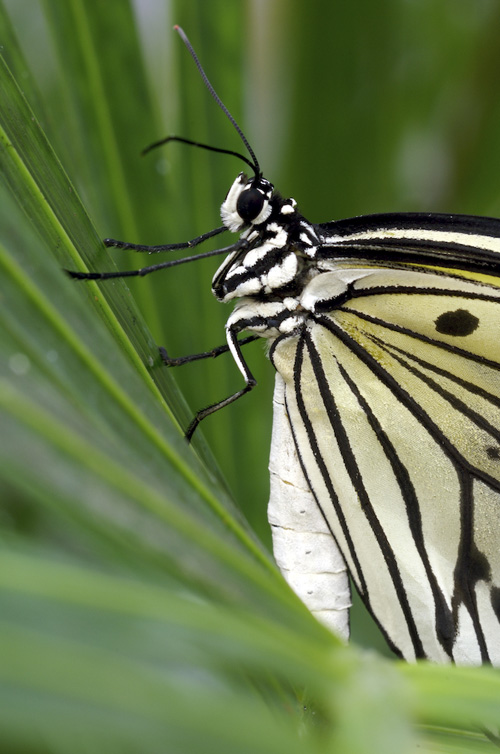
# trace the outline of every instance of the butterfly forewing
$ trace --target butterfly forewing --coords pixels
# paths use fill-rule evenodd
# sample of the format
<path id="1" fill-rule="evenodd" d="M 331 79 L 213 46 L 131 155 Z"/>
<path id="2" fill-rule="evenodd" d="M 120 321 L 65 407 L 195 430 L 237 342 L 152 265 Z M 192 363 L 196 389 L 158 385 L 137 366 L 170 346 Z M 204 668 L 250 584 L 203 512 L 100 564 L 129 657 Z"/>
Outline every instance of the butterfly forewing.
<path id="1" fill-rule="evenodd" d="M 489 268 L 497 270 L 500 251 L 500 220 L 493 218 L 444 214 L 414 213 L 393 213 L 363 216 L 321 224 L 315 227 L 322 240 L 321 247 L 318 251 L 318 260 L 327 266 L 329 261 L 343 256 L 359 259 L 367 255 L 370 259 L 395 264 L 402 260 L 406 263 L 412 258 L 416 264 L 442 263 L 446 272 L 457 267 L 486 273 Z"/>

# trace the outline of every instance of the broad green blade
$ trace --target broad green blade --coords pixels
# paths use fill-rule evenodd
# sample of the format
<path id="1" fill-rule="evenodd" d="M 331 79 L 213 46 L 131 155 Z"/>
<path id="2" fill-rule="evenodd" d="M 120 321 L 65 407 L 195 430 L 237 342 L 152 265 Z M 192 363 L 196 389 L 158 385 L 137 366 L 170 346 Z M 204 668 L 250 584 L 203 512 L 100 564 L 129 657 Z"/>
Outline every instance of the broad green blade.
<path id="1" fill-rule="evenodd" d="M 5 747 L 10 740 L 33 746 L 40 737 L 51 752 L 72 751 L 72 739 L 78 730 L 78 746 L 115 751 L 127 750 L 147 752 L 160 750 L 238 752 L 344 752 L 350 729 L 350 714 L 338 718 L 359 693 L 359 682 L 365 683 L 365 693 L 356 704 L 371 731 L 370 739 L 394 754 L 406 751 L 410 740 L 407 727 L 398 720 L 407 707 L 396 674 L 388 674 L 383 695 L 373 682 L 383 668 L 373 661 L 364 667 L 344 652 L 332 653 L 326 640 L 304 643 L 302 635 L 281 625 L 273 628 L 269 621 L 250 610 L 221 607 L 171 592 L 162 586 L 114 576 L 39 557 L 9 546 L 0 555 L 0 741 Z M 378 726 L 388 694 L 392 698 L 391 729 Z M 306 686 L 313 705 L 304 709 L 290 689 Z M 359 737 L 359 751 L 368 751 L 366 732 Z M 280 693 L 279 679 L 287 679 Z"/>

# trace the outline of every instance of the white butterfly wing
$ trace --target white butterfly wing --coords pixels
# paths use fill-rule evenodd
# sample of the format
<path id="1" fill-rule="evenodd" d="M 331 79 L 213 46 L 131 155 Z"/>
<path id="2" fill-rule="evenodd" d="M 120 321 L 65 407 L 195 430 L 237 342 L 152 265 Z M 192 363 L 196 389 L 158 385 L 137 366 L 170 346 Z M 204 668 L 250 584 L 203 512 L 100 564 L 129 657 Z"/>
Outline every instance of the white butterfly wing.
<path id="1" fill-rule="evenodd" d="M 283 337 L 276 342 L 270 355 L 284 382 L 284 400 L 297 452 L 311 488 L 334 535 L 360 593 L 393 648 L 408 660 L 424 657 L 441 662 L 500 664 L 500 535 L 500 365 L 497 358 L 500 327 L 500 289 L 460 277 L 405 270 L 349 270 L 349 298 L 327 312 L 314 314 L 301 337 Z M 325 301 L 324 292 L 338 288 L 338 272 L 320 274 L 312 282 L 308 300 Z"/>

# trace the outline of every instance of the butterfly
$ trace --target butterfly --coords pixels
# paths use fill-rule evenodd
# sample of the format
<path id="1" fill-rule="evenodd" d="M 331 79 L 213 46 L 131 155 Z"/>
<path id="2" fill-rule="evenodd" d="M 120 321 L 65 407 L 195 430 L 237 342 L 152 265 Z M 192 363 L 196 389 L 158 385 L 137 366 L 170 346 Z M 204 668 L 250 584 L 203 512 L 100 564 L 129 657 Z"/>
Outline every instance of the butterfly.
<path id="1" fill-rule="evenodd" d="M 229 350 L 245 381 L 241 390 L 199 412 L 185 434 L 190 440 L 200 421 L 249 392 L 257 384 L 244 358 L 243 345 L 262 336 L 270 342 L 269 357 L 276 371 L 270 463 L 271 485 L 269 512 L 275 558 L 288 582 L 316 617 L 340 636 L 349 637 L 350 578 L 395 653 L 409 661 L 420 659 L 463 664 L 500 663 L 500 221 L 492 218 L 423 213 L 381 214 L 316 224 L 301 216 L 293 199 L 281 197 L 263 174 L 245 135 L 214 90 L 183 30 L 176 26 L 210 92 L 240 136 L 250 157 L 178 137 L 162 139 L 150 148 L 175 140 L 236 156 L 247 164 L 252 174 L 239 173 L 220 208 L 223 225 L 187 243 L 148 247 L 107 239 L 107 246 L 152 251 L 190 248 L 227 230 L 240 235 L 236 242 L 224 248 L 123 273 L 69 273 L 77 279 L 96 279 L 140 275 L 215 254 L 227 255 L 212 280 L 212 290 L 219 302 L 236 302 L 226 325 L 227 344 L 206 353 L 173 360 L 161 349 L 168 367 Z"/>

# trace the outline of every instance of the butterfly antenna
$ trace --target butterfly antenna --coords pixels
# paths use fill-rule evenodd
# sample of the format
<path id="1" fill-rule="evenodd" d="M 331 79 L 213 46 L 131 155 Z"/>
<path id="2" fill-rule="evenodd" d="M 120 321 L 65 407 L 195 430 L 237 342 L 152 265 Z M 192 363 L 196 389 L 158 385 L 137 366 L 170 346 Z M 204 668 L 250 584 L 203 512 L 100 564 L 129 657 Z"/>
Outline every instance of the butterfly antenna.
<path id="1" fill-rule="evenodd" d="M 260 166 L 254 152 L 244 134 L 235 119 L 221 100 L 215 91 L 206 74 L 188 38 L 183 30 L 180 26 L 176 25 L 173 27 L 179 34 L 182 40 L 192 57 L 205 84 L 211 95 L 230 121 L 240 137 L 250 156 L 253 163 L 251 166 L 257 176 L 261 174 Z"/>

